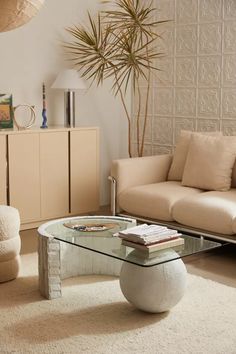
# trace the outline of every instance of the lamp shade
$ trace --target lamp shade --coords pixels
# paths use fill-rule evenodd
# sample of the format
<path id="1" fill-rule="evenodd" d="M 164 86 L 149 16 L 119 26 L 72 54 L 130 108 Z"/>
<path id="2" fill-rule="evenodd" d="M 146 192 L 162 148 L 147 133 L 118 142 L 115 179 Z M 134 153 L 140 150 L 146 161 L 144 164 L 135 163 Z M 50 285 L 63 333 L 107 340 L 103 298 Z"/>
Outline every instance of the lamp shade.
<path id="1" fill-rule="evenodd" d="M 85 89 L 86 87 L 83 79 L 79 76 L 77 71 L 73 69 L 68 69 L 61 71 L 58 75 L 52 86 L 52 88 L 57 89 L 72 90 L 81 89 Z"/>
<path id="2" fill-rule="evenodd" d="M 45 0 L 0 0 L 0 32 L 8 31 L 14 29 L 23 25 L 30 21 L 38 12 Z"/>

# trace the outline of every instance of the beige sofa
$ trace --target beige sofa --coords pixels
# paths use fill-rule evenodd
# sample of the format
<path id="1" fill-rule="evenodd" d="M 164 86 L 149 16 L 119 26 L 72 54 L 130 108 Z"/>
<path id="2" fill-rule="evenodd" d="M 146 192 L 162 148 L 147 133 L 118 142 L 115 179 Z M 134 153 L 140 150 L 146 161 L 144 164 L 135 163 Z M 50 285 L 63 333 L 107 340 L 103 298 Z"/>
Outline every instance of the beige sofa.
<path id="1" fill-rule="evenodd" d="M 199 162 L 202 176 L 197 177 L 197 173 L 192 166 L 188 172 L 191 174 L 190 179 L 197 178 L 197 182 L 189 182 L 189 176 L 186 176 L 186 166 L 188 162 L 193 163 L 196 156 L 196 151 L 189 157 L 190 151 L 188 151 L 186 156 L 182 163 L 183 174 L 175 177 L 173 168 L 177 162 L 178 165 L 176 171 L 178 175 L 180 171 L 177 155 L 163 155 L 135 158 L 114 160 L 112 163 L 111 173 L 112 189 L 112 198 L 113 214 L 119 214 L 132 215 L 142 220 L 149 220 L 168 225 L 183 231 L 204 235 L 217 239 L 230 241 L 236 243 L 236 188 L 232 188 L 236 185 L 236 167 L 232 161 L 224 168 L 222 166 L 227 159 L 227 156 L 221 156 L 222 145 L 216 152 L 214 157 L 210 154 L 208 161 L 203 160 L 203 165 Z M 230 173 L 230 181 L 231 185 L 227 187 L 215 184 L 214 177 L 208 169 L 211 163 L 217 166 L 216 179 L 219 177 L 219 171 L 224 174 L 221 170 L 229 169 Z M 203 157 L 206 158 L 207 152 L 210 149 L 204 139 L 203 150 Z M 204 186 L 208 178 L 210 185 L 213 180 L 213 191 L 208 186 Z M 196 184 L 200 183 L 201 188 L 192 187 L 191 183 Z M 221 138 L 207 138 L 211 142 Z M 229 140 L 231 146 L 235 147 L 233 140 Z M 201 183 L 201 178 L 205 178 L 202 182 Z M 212 150 L 216 148 L 213 145 Z"/>

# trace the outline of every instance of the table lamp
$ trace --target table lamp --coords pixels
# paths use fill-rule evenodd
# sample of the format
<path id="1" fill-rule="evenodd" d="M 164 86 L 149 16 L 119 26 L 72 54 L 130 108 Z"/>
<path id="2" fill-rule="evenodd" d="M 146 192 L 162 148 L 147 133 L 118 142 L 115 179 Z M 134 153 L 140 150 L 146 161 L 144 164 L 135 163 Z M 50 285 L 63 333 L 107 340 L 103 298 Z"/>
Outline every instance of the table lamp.
<path id="1" fill-rule="evenodd" d="M 86 87 L 83 79 L 79 76 L 77 71 L 73 69 L 68 69 L 61 71 L 58 75 L 51 88 L 58 89 L 63 89 L 64 91 L 65 107 L 65 126 L 68 127 L 75 127 L 75 90 L 84 90 Z"/>

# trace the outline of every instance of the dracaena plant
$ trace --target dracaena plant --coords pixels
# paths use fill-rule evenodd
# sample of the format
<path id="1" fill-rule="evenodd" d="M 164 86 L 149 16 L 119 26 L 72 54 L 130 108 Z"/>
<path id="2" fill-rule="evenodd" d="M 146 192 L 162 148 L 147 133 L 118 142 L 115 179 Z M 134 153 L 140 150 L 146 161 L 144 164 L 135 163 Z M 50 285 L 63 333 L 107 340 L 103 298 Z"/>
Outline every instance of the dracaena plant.
<path id="1" fill-rule="evenodd" d="M 115 96 L 119 96 L 123 105 L 128 124 L 128 152 L 130 157 L 132 156 L 131 141 L 132 130 L 131 126 L 133 127 L 130 113 L 126 104 L 125 95 L 131 82 L 138 104 L 137 113 L 134 126 L 137 143 L 137 152 L 138 156 L 142 156 L 144 147 L 145 135 L 148 113 L 148 104 L 150 93 L 150 79 L 152 70 L 158 70 L 153 63 L 154 59 L 164 54 L 158 52 L 155 47 L 156 41 L 161 38 L 157 33 L 157 26 L 165 21 L 155 21 L 155 14 L 156 10 L 153 6 L 152 1 L 130 0 L 101 1 L 111 5 L 110 9 L 98 12 L 97 16 L 94 19 L 88 12 L 88 25 L 84 26 L 80 25 L 71 27 L 66 29 L 74 39 L 67 43 L 66 42 L 65 46 L 75 67 L 81 72 L 82 76 L 95 82 L 98 85 L 102 84 L 105 79 L 112 78 L 112 90 Z M 147 80 L 147 89 L 145 97 L 142 97 L 138 83 L 140 78 Z M 143 122 L 141 122 L 141 111 L 144 112 Z"/>

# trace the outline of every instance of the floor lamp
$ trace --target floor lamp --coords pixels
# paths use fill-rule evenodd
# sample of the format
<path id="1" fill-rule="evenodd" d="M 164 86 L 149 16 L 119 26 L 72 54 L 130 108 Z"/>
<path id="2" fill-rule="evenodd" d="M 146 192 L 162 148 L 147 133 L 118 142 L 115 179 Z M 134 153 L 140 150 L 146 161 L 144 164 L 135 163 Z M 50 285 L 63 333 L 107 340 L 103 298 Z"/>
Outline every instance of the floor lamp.
<path id="1" fill-rule="evenodd" d="M 65 121 L 64 123 L 66 127 L 75 127 L 75 90 L 84 90 L 86 87 L 84 81 L 79 76 L 77 71 L 73 69 L 67 69 L 62 71 L 58 74 L 58 75 L 51 88 L 58 89 L 63 89 L 64 91 L 64 105 L 65 113 L 64 117 Z"/>

